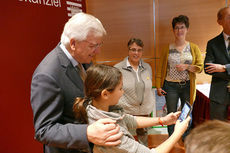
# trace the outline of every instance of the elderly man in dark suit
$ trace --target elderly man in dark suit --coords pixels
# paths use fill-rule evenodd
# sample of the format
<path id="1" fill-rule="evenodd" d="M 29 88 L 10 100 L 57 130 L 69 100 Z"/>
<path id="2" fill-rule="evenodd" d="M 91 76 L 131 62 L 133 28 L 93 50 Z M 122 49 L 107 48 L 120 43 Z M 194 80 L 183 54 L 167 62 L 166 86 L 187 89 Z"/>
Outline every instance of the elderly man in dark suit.
<path id="1" fill-rule="evenodd" d="M 109 119 L 103 119 L 98 121 L 91 125 L 84 124 L 74 117 L 72 109 L 73 104 L 76 97 L 84 97 L 84 88 L 83 83 L 85 70 L 89 67 L 92 59 L 99 52 L 103 37 L 107 33 L 99 20 L 91 15 L 83 13 L 79 13 L 70 18 L 69 20 L 65 25 L 61 38 L 61 42 L 46 56 L 38 66 L 33 74 L 31 86 L 31 105 L 33 110 L 35 133 L 35 138 L 43 144 L 45 153 L 72 153 L 91 152 L 92 143 L 100 145 L 110 146 L 117 145 L 120 143 L 121 132 L 119 132 L 119 128 L 113 120 Z"/>
<path id="2" fill-rule="evenodd" d="M 228 112 L 228 108 L 230 103 L 230 93 L 228 90 L 228 84 L 230 80 L 230 7 L 227 7 L 220 9 L 217 15 L 217 23 L 223 27 L 223 31 L 221 34 L 214 38 L 210 40 L 207 44 L 206 55 L 204 63 L 206 68 L 205 67 L 205 72 L 208 74 L 212 75 L 212 79 L 210 93 L 210 118 L 213 119 L 225 120 L 229 117 L 227 116 Z"/>

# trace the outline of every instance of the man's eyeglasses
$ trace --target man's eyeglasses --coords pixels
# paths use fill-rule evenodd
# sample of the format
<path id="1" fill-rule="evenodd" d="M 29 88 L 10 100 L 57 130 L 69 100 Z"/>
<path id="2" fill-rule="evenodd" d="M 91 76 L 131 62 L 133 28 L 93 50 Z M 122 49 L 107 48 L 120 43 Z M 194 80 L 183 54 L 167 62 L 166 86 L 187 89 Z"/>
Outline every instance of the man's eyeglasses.
<path id="1" fill-rule="evenodd" d="M 94 50 L 102 46 L 103 42 L 99 43 L 95 43 L 97 44 L 87 41 L 88 40 L 83 40 L 88 43 L 89 43 L 89 48 Z"/>
<path id="2" fill-rule="evenodd" d="M 129 47 L 129 51 L 135 52 L 139 52 L 138 53 L 143 51 L 143 49 L 130 48 Z"/>

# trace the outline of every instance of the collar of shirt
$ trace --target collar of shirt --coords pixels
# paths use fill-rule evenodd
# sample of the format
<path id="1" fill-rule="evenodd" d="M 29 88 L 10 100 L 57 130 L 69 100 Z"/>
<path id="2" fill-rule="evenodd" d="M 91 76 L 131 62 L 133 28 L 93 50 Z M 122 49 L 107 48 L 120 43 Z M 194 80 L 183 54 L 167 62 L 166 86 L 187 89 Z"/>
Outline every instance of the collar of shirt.
<path id="1" fill-rule="evenodd" d="M 126 62 L 127 68 L 132 68 L 132 67 L 128 59 L 128 57 Z M 140 60 L 139 65 L 137 70 L 138 72 L 139 68 L 144 68 L 142 64 L 142 60 Z M 133 68 L 133 70 L 134 70 L 134 69 Z"/>
<path id="2" fill-rule="evenodd" d="M 228 48 L 229 42 L 228 37 L 230 37 L 230 36 L 223 32 L 223 36 L 225 41 L 225 45 L 227 49 Z"/>
<path id="3" fill-rule="evenodd" d="M 67 57 L 71 62 L 74 67 L 75 67 L 79 64 L 72 56 L 63 44 L 61 42 L 60 47 L 63 51 Z"/>
<path id="4" fill-rule="evenodd" d="M 140 82 L 140 77 L 139 79 L 138 71 L 144 68 L 142 65 L 142 61 L 140 59 L 139 65 L 136 71 L 135 68 L 134 70 L 133 68 L 129 62 L 128 57 L 126 62 L 127 66 L 127 70 L 128 69 L 133 69 L 134 73 L 135 72 L 137 77 L 137 81 Z"/>
<path id="5" fill-rule="evenodd" d="M 223 32 L 223 36 L 225 41 L 228 41 L 229 34 L 228 36 L 227 34 Z"/>

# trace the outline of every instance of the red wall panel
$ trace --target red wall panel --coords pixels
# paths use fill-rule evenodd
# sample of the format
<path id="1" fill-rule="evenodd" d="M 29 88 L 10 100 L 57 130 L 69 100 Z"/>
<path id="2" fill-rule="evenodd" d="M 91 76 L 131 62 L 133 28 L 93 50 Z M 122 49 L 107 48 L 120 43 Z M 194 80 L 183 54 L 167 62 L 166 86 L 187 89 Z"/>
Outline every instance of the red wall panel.
<path id="1" fill-rule="evenodd" d="M 1 50 L 0 59 L 0 72 L 1 70 L 0 79 L 1 83 L 0 90 L 0 132 L 1 130 L 0 139 L 0 153 L 42 153 L 42 145 L 34 139 L 34 133 L 32 113 L 30 102 L 30 85 L 33 72 L 36 67 L 45 55 L 55 47 L 60 40 L 60 36 L 62 32 L 64 24 L 68 19 L 68 15 L 66 0 L 8 0 L 6 1 L 1 1 L 0 8 L 1 12 L 0 17 L 0 31 L 1 37 L 0 46 Z M 84 12 L 85 10 L 85 3 L 83 2 Z M 72 0 L 72 2 L 76 1 L 80 0 Z"/>

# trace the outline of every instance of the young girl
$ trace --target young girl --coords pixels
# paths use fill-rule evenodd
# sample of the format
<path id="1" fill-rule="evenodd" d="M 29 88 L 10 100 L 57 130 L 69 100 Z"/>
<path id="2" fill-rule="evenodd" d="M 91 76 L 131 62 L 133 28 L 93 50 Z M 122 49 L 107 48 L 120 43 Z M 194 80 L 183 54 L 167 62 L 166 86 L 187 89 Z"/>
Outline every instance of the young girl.
<path id="1" fill-rule="evenodd" d="M 178 141 L 186 129 L 188 125 L 190 118 L 187 118 L 184 122 L 176 121 L 180 113 L 181 112 L 171 113 L 164 117 L 159 118 L 143 117 L 135 117 L 131 115 L 124 113 L 120 107 L 115 106 L 118 102 L 123 93 L 122 84 L 122 74 L 117 68 L 106 65 L 96 65 L 91 67 L 87 71 L 87 76 L 85 80 L 85 98 L 77 98 L 75 104 L 74 102 L 73 110 L 77 118 L 82 118 L 82 122 L 86 123 L 91 124 L 99 119 L 106 118 L 110 118 L 116 121 L 116 123 L 120 126 L 120 130 L 123 134 L 120 145 L 109 147 L 94 145 L 93 153 L 142 153 L 168 153 Z M 176 122 L 176 127 L 174 133 L 163 143 L 154 149 L 150 149 L 136 141 L 129 131 L 130 129 L 143 128 L 161 124 L 161 125 L 165 124 L 166 125 L 175 124 Z"/>

